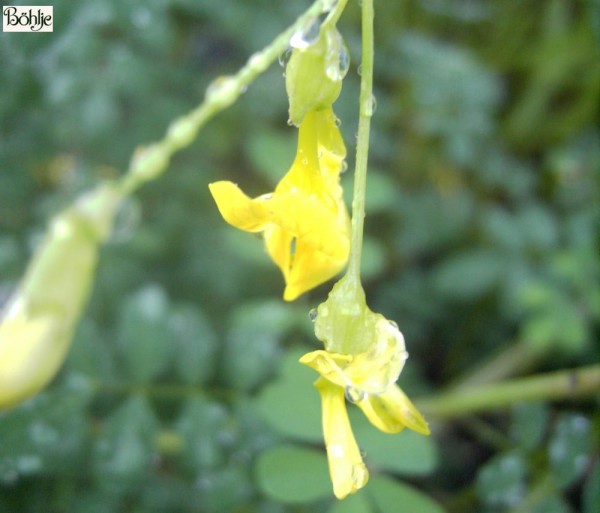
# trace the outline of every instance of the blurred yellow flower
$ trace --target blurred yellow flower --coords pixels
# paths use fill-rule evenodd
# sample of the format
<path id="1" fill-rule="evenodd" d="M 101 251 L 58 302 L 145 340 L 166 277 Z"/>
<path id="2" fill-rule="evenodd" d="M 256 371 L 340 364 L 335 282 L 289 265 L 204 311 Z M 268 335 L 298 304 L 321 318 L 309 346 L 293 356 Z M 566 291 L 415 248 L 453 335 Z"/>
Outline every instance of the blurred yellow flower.
<path id="1" fill-rule="evenodd" d="M 44 388 L 60 369 L 68 353 L 76 324 L 87 301 L 94 277 L 100 245 L 109 235 L 116 211 L 122 200 L 121 193 L 109 184 L 105 184 L 79 198 L 73 205 L 57 215 L 52 221 L 47 234 L 38 247 L 23 279 L 0 316 L 0 409 L 8 408 L 24 401 Z"/>
<path id="2" fill-rule="evenodd" d="M 339 177 L 344 165 L 346 151 L 332 108 L 309 112 L 300 125 L 297 154 L 291 168 L 276 187 L 274 192 L 252 199 L 243 193 L 236 184 L 228 181 L 217 181 L 208 186 L 224 219 L 230 224 L 240 229 L 251 232 L 263 232 L 266 248 L 271 257 L 281 270 L 286 283 L 284 299 L 289 301 L 293 300 L 303 293 L 331 278 L 341 271 L 347 262 L 350 244 L 349 235 L 349 216 L 343 200 Z"/>

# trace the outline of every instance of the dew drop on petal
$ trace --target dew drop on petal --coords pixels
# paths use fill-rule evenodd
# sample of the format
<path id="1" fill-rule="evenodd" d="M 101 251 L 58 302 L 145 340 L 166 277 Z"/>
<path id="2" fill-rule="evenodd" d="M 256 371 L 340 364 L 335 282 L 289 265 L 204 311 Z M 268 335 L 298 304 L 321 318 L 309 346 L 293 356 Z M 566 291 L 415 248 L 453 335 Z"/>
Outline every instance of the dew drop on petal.
<path id="1" fill-rule="evenodd" d="M 347 386 L 345 389 L 345 397 L 347 401 L 351 403 L 356 404 L 364 400 L 367 396 L 365 391 L 352 386 Z"/>
<path id="2" fill-rule="evenodd" d="M 318 314 L 317 310 L 318 309 L 314 308 L 309 311 L 309 319 L 313 322 L 315 322 L 317 318 Z"/>
<path id="3" fill-rule="evenodd" d="M 337 458 L 342 458 L 345 456 L 345 452 L 343 446 L 340 444 L 328 444 L 326 448 L 329 456 Z"/>
<path id="4" fill-rule="evenodd" d="M 364 465 L 355 465 L 352 471 L 352 475 L 351 477 L 353 484 L 356 489 L 360 489 L 365 483 L 368 476 L 368 471 Z"/>

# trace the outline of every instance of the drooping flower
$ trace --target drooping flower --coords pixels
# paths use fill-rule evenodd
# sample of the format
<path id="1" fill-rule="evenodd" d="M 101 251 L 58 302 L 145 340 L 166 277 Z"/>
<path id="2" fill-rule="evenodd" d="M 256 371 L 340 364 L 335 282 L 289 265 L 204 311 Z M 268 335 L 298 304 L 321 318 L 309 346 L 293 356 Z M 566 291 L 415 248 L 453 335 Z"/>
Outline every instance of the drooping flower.
<path id="1" fill-rule="evenodd" d="M 335 276 L 346 264 L 349 252 L 349 216 L 343 200 L 339 177 L 344 165 L 346 151 L 332 108 L 309 112 L 300 125 L 297 154 L 291 168 L 275 188 L 274 192 L 252 199 L 243 193 L 236 184 L 228 181 L 217 181 L 208 186 L 224 219 L 230 224 L 240 229 L 251 232 L 262 232 L 268 253 L 281 270 L 286 283 L 284 299 L 290 301 L 312 288 Z"/>
<path id="2" fill-rule="evenodd" d="M 123 198 L 118 189 L 107 183 L 84 195 L 72 206 L 57 215 L 52 221 L 48 232 L 38 248 L 23 280 L 9 300 L 6 308 L 0 316 L 0 409 L 7 408 L 24 401 L 44 388 L 61 368 L 72 342 L 75 326 L 87 301 L 92 284 L 100 245 L 110 234 L 116 211 Z"/>
<path id="3" fill-rule="evenodd" d="M 336 497 L 341 499 L 363 487 L 368 479 L 368 474 L 361 457 L 348 420 L 344 398 L 358 406 L 373 425 L 385 433 L 398 433 L 406 427 L 424 435 L 429 435 L 429 427 L 417 409 L 396 383 L 408 356 L 406 351 L 404 338 L 397 325 L 379 314 L 372 312 L 365 304 L 363 288 L 347 275 L 335 285 L 326 302 L 317 309 L 315 321 L 315 333 L 324 343 L 325 349 L 311 352 L 301 357 L 300 362 L 316 370 L 320 375 L 315 385 L 322 397 L 324 435 L 331 477 Z"/>

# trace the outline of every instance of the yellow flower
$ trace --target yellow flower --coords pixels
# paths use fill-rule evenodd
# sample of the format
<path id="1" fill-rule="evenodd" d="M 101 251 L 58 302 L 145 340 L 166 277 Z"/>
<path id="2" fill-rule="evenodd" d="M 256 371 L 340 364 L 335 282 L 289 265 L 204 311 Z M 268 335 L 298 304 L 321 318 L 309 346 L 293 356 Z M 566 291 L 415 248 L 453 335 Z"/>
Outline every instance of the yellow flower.
<path id="1" fill-rule="evenodd" d="M 345 404 L 344 390 L 323 378 L 319 378 L 314 384 L 321 396 L 323 415 L 323 429 L 334 493 L 339 500 L 363 487 L 368 482 L 368 472 L 362 458 L 351 428 Z"/>
<path id="2" fill-rule="evenodd" d="M 122 199 L 120 192 L 108 184 L 99 187 L 78 199 L 74 205 L 57 215 L 50 224 L 50 229 L 38 248 L 22 282 L 8 301 L 8 305 L 0 317 L 0 409 L 8 408 L 26 400 L 44 388 L 60 369 L 68 353 L 76 324 L 86 303 L 93 281 L 100 245 L 109 235 L 116 211 Z"/>
<path id="3" fill-rule="evenodd" d="M 324 378 L 346 392 L 346 397 L 360 407 L 372 424 L 386 433 L 396 433 L 407 427 L 422 434 L 429 435 L 429 429 L 427 424 L 410 400 L 395 383 L 401 372 L 408 355 L 403 337 L 397 326 L 378 314 L 374 314 L 377 318 L 375 324 L 376 342 L 368 351 L 354 355 L 334 353 L 324 350 L 317 350 L 303 356 L 300 362 L 313 368 Z"/>
<path id="4" fill-rule="evenodd" d="M 335 495 L 340 499 L 366 485 L 368 475 L 356 446 L 348 420 L 344 398 L 358 406 L 373 425 L 385 433 L 397 433 L 406 427 L 424 435 L 430 434 L 427 423 L 410 400 L 396 384 L 408 356 L 403 335 L 396 324 L 369 310 L 365 303 L 362 288 L 350 278 L 345 277 L 335 285 L 327 301 L 318 307 L 315 331 L 325 344 L 326 350 L 318 350 L 308 353 L 301 358 L 300 362 L 316 370 L 321 376 L 315 384 L 322 398 L 324 435 L 331 477 Z M 340 352 L 332 350 L 333 346 L 338 349 L 347 347 L 360 348 L 356 351 Z M 329 339 L 333 336 L 342 339 L 342 344 Z"/>
<path id="5" fill-rule="evenodd" d="M 224 219 L 230 224 L 240 229 L 251 232 L 263 232 L 266 248 L 271 257 L 282 271 L 286 284 L 284 299 L 290 301 L 312 288 L 335 276 L 346 264 L 349 252 L 349 216 L 343 202 L 339 176 L 343 166 L 346 152 L 332 108 L 307 113 L 300 126 L 297 154 L 291 168 L 276 187 L 274 192 L 251 199 L 240 190 L 236 184 L 226 181 L 213 182 L 208 186 Z"/>

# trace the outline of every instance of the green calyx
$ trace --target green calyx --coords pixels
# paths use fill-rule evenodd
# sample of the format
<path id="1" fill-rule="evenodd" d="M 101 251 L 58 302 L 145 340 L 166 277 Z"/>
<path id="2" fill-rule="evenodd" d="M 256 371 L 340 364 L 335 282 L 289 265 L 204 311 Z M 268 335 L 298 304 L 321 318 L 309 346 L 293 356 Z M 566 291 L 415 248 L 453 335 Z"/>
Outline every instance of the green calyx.
<path id="1" fill-rule="evenodd" d="M 357 354 L 365 352 L 375 344 L 377 336 L 376 323 L 381 316 L 371 311 L 367 306 L 364 291 L 360 283 L 348 275 L 335 284 L 326 301 L 317 308 L 314 323 L 316 337 L 323 343 L 327 351 L 344 354 Z"/>
<path id="2" fill-rule="evenodd" d="M 318 37 L 313 41 L 308 40 L 306 33 L 300 33 L 290 41 L 292 52 L 286 67 L 286 89 L 289 100 L 289 119 L 296 126 L 300 125 L 306 114 L 312 110 L 320 110 L 331 106 L 337 99 L 341 91 L 342 81 L 346 74 L 349 66 L 349 53 L 343 39 L 334 24 L 324 22 L 318 32 Z"/>

